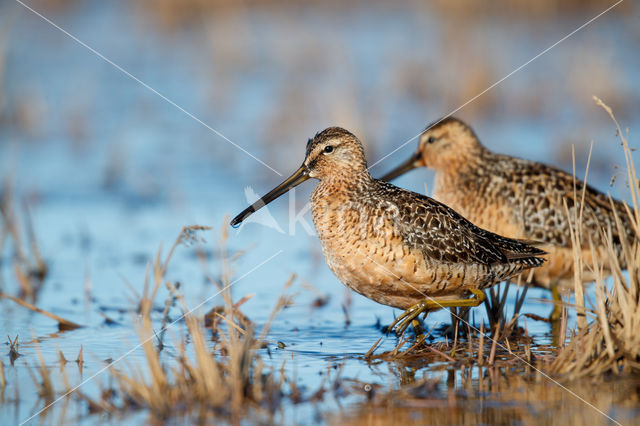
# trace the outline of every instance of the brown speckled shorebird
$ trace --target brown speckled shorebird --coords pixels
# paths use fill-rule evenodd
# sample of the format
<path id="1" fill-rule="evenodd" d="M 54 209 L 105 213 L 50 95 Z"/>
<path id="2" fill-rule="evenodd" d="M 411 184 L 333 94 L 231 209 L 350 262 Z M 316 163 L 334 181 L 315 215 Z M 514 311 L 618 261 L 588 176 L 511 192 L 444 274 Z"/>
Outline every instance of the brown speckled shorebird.
<path id="1" fill-rule="evenodd" d="M 320 180 L 311 196 L 313 221 L 321 241 L 324 256 L 331 270 L 347 287 L 379 303 L 406 310 L 390 328 L 397 324 L 396 333 L 402 333 L 421 313 L 445 307 L 476 306 L 484 300 L 483 289 L 543 263 L 543 251 L 516 240 L 505 238 L 477 227 L 450 208 L 426 196 L 398 188 L 389 183 L 373 179 L 368 171 L 362 144 L 353 134 L 341 128 L 331 127 L 321 132 L 307 142 L 305 161 L 294 174 L 232 220 L 230 225 L 238 226 L 246 217 L 309 178 Z M 471 293 L 476 297 L 466 298 Z"/>
<path id="2" fill-rule="evenodd" d="M 420 137 L 418 149 L 411 158 L 380 179 L 390 180 L 414 168 L 425 166 L 436 171 L 434 193 L 435 198 L 455 209 L 476 225 L 507 237 L 538 241 L 548 253 L 548 260 L 545 265 L 533 271 L 532 285 L 552 289 L 555 301 L 559 300 L 557 289 L 574 289 L 574 262 L 569 220 L 564 205 L 565 201 L 573 220 L 575 210 L 583 207 L 581 253 L 584 265 L 592 262 L 589 239 L 604 257 L 607 248 L 600 228 L 610 229 L 619 259 L 624 264 L 620 239 L 624 237 L 633 242 L 634 232 L 624 204 L 614 200 L 612 206 L 608 196 L 577 179 L 570 174 L 544 164 L 494 153 L 483 146 L 472 129 L 461 120 L 449 117 L 429 127 Z M 626 233 L 621 236 L 615 221 L 614 207 Z M 584 282 L 593 281 L 594 276 L 586 269 L 583 274 Z M 560 313 L 557 303 L 551 318 Z M 581 202 L 584 188 L 584 203 Z"/>

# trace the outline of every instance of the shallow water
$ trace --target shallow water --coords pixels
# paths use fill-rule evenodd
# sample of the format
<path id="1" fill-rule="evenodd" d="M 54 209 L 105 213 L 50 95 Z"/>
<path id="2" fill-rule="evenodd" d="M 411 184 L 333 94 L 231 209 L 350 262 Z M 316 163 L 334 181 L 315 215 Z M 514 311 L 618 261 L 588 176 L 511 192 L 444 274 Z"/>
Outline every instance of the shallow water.
<path id="1" fill-rule="evenodd" d="M 19 336 L 21 356 L 11 364 L 7 347 L 2 357 L 7 378 L 0 410 L 0 423 L 20 423 L 44 408 L 28 371 L 37 365 L 37 346 L 54 375 L 63 367 L 73 385 L 89 379 L 81 391 L 94 396 L 107 379 L 103 373 L 92 379 L 110 361 L 125 355 L 127 365 L 143 364 L 138 337 L 131 324 L 137 296 L 142 290 L 146 267 L 162 244 L 165 254 L 185 224 L 212 225 L 213 230 L 204 234 L 209 273 L 217 277 L 221 268 L 217 246 L 221 229 L 228 229 L 230 251 L 247 250 L 234 265 L 233 297 L 254 296 L 241 308 L 257 325 L 264 325 L 289 275 L 296 273 L 294 304 L 281 312 L 272 325 L 263 359 L 276 369 L 282 365 L 310 393 L 340 372 L 341 377 L 396 388 L 403 380 L 394 364 L 369 364 L 361 358 L 382 335 L 377 324 L 388 324 L 398 312 L 351 293 L 348 326 L 345 322 L 346 291 L 324 263 L 317 238 L 306 230 L 311 221 L 308 211 L 300 220 L 291 219 L 304 208 L 312 182 L 269 207 L 272 223 L 264 211 L 237 231 L 227 227 L 228 218 L 254 200 L 244 193 L 260 195 L 280 181 L 281 177 L 21 6 L 3 4 L 5 66 L 1 85 L 0 171 L 12 179 L 18 199 L 27 201 L 39 245 L 50 271 L 35 304 L 86 327 L 58 333 L 55 322 L 1 299 L 0 335 Z M 314 6 L 255 8 L 212 15 L 193 24 L 166 31 L 141 2 L 78 2 L 62 8 L 41 8 L 43 14 L 285 176 L 301 163 L 306 138 L 328 125 L 338 124 L 354 130 L 366 141 L 371 164 L 418 133 L 426 124 L 451 111 L 584 22 L 589 16 L 570 16 L 533 23 L 501 17 L 461 20 L 433 9 L 404 5 L 391 9 L 382 6 L 339 8 Z M 624 161 L 611 121 L 589 98 L 594 93 L 613 105 L 619 120 L 631 129 L 640 128 L 636 112 L 640 104 L 639 57 L 635 54 L 640 36 L 630 16 L 615 13 L 602 18 L 460 111 L 490 148 L 571 168 L 570 143 L 576 143 L 578 176 L 582 176 L 591 139 L 594 143 L 589 182 L 624 199 L 625 183 L 616 166 Z M 193 247 L 178 247 L 166 278 L 180 282 L 187 304 L 202 314 L 222 302 L 211 282 L 206 282 Z M 367 399 L 361 392 L 312 404 L 286 405 L 280 415 L 286 423 L 308 423 L 351 408 Z M 85 402 L 60 402 L 34 421 L 56 424 L 62 417 L 81 424 L 108 420 L 89 413 Z M 14 295 L 19 289 L 13 270 L 13 245 L 3 246 L 0 287 Z M 549 326 L 529 319 L 525 325 L 542 354 L 551 341 Z M 398 180 L 399 185 L 423 192 L 425 179 L 431 185 L 431 172 L 419 170 Z M 549 295 L 531 288 L 523 311 L 545 316 L 551 307 L 535 300 Z M 415 149 L 415 140 L 371 170 L 374 175 L 385 172 Z M 61 368 L 58 351 L 72 361 L 83 347 L 84 364 L 81 370 L 71 362 Z M 112 421 L 136 423 L 149 417 L 143 410 Z M 306 283 L 330 299 L 325 307 L 313 308 L 315 294 Z M 429 315 L 428 326 L 451 320 L 445 311 Z M 418 374 L 447 380 L 435 366 L 420 369 Z M 385 336 L 380 351 L 393 349 L 397 339 Z M 177 323 L 168 333 L 176 338 L 182 335 L 183 323 Z M 476 325 L 484 316 L 483 308 L 474 310 Z M 163 304 L 167 294 L 162 289 L 156 301 Z M 619 174 L 612 188 L 607 187 L 614 173 Z M 105 315 L 117 323 L 106 324 Z"/>

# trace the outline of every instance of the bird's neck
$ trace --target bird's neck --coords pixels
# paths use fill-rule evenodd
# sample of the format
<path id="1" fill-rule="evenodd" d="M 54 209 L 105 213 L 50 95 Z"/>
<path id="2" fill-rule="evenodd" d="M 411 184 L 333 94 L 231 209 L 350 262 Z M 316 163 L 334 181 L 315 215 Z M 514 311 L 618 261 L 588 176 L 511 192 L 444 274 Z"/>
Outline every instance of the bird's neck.
<path id="1" fill-rule="evenodd" d="M 437 172 L 442 172 L 449 175 L 455 175 L 484 167 L 491 158 L 492 152 L 485 148 L 481 145 L 477 144 L 460 151 L 448 158 L 446 162 L 442 162 L 444 167 L 435 168 Z"/>
<path id="2" fill-rule="evenodd" d="M 374 180 L 366 169 L 362 170 L 354 170 L 347 173 L 335 174 L 322 178 L 312 194 L 312 201 L 319 201 L 322 199 L 327 200 L 331 198 L 338 200 L 339 199 L 350 197 L 369 190 L 374 183 Z"/>

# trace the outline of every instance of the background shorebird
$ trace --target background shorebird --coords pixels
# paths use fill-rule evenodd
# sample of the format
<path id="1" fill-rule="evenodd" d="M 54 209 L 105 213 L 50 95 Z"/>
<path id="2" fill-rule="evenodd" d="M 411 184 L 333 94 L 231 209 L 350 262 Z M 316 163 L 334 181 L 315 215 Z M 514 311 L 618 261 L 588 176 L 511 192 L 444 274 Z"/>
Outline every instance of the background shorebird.
<path id="1" fill-rule="evenodd" d="M 401 334 L 420 313 L 445 307 L 476 306 L 484 299 L 483 289 L 543 263 L 543 251 L 516 240 L 505 238 L 477 227 L 450 208 L 426 196 L 405 190 L 372 178 L 368 171 L 362 144 L 353 134 L 341 128 L 331 127 L 319 133 L 307 143 L 305 161 L 294 174 L 232 220 L 230 225 L 237 226 L 255 211 L 309 178 L 315 178 L 320 181 L 311 195 L 313 221 L 321 241 L 324 256 L 330 268 L 346 286 L 379 303 L 406 310 L 394 323 Z M 471 292 L 477 297 L 465 299 Z"/>
<path id="2" fill-rule="evenodd" d="M 625 269 L 621 238 L 633 241 L 635 235 L 626 205 L 593 188 L 566 172 L 544 164 L 494 153 L 483 146 L 472 129 L 460 119 L 449 117 L 427 128 L 420 137 L 418 149 L 409 159 L 380 179 L 390 180 L 412 169 L 425 166 L 436 171 L 434 197 L 457 211 L 478 226 L 511 238 L 519 238 L 540 242 L 549 255 L 546 264 L 533 271 L 531 284 L 552 289 L 555 302 L 559 301 L 558 289 L 574 289 L 574 259 L 571 229 L 576 229 L 576 218 L 581 218 L 581 254 L 584 265 L 592 261 L 591 243 L 599 256 L 606 256 L 605 233 L 611 232 L 619 260 Z M 582 275 L 585 282 L 593 281 L 595 275 L 586 269 Z M 551 318 L 558 318 L 560 311 L 556 302 Z M 616 225 L 616 216 L 620 220 L 621 228 Z"/>

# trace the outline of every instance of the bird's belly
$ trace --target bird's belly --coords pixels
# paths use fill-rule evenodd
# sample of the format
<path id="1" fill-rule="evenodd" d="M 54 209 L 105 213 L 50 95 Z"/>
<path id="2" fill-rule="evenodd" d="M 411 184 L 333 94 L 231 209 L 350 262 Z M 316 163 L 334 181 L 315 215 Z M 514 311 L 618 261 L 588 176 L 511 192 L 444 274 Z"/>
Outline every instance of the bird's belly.
<path id="1" fill-rule="evenodd" d="M 323 251 L 327 264 L 341 282 L 351 289 L 376 302 L 401 309 L 407 309 L 419 301 L 427 299 L 445 300 L 466 294 L 467 285 L 478 282 L 474 279 L 483 273 L 477 268 L 470 268 L 466 265 L 448 264 L 433 264 L 426 262 L 422 255 L 388 240 L 384 242 L 374 239 L 366 241 L 355 241 L 347 235 L 321 238 Z"/>

